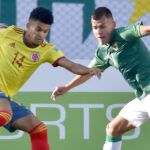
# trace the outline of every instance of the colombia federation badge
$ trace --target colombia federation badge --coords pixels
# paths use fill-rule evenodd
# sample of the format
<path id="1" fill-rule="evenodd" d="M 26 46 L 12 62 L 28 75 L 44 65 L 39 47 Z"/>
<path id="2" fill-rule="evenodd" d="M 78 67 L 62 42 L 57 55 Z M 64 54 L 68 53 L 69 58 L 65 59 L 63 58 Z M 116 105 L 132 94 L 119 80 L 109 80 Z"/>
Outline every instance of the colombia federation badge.
<path id="1" fill-rule="evenodd" d="M 31 60 L 34 62 L 38 62 L 40 58 L 40 56 L 38 52 L 33 52 L 31 55 Z"/>

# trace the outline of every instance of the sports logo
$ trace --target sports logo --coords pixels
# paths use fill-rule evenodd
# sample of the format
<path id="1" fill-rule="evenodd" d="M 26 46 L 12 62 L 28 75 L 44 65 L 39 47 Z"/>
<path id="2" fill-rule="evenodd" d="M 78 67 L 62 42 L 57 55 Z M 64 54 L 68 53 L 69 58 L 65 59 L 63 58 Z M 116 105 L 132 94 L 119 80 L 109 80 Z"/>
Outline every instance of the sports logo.
<path id="1" fill-rule="evenodd" d="M 8 45 L 14 48 L 15 48 L 15 43 L 13 42 L 14 43 L 11 43 Z"/>
<path id="2" fill-rule="evenodd" d="M 113 49 L 116 51 L 118 51 L 118 49 L 119 51 L 117 42 L 114 42 L 112 45 Z"/>
<path id="3" fill-rule="evenodd" d="M 38 62 L 40 58 L 40 56 L 38 52 L 33 52 L 31 55 L 31 60 L 34 62 Z"/>

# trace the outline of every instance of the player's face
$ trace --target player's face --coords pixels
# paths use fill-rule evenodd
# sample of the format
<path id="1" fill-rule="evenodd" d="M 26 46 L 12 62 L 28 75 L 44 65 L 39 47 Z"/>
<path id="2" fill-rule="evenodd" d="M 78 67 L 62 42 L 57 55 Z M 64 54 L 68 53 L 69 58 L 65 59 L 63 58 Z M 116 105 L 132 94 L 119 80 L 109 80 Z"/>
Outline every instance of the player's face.
<path id="1" fill-rule="evenodd" d="M 109 44 L 111 37 L 116 25 L 112 18 L 108 18 L 105 16 L 102 17 L 98 20 L 94 20 L 93 18 L 91 19 L 93 32 L 95 36 L 100 44 Z"/>
<path id="2" fill-rule="evenodd" d="M 39 21 L 30 21 L 27 25 L 27 34 L 26 32 L 27 36 L 26 35 L 27 39 L 26 39 L 29 44 L 32 45 L 37 46 L 41 44 L 42 44 L 42 43 L 46 37 L 50 28 L 50 25 L 48 24 L 43 23 Z"/>

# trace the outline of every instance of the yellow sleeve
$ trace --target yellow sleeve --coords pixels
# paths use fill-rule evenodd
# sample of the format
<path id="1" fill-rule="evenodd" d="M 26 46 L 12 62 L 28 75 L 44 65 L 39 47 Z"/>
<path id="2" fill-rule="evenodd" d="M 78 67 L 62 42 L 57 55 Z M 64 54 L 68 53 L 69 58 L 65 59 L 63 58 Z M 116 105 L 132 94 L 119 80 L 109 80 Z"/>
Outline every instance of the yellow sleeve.
<path id="1" fill-rule="evenodd" d="M 4 28 L 5 29 L 0 28 L 0 43 L 2 41 L 7 33 L 8 29 Z"/>
<path id="2" fill-rule="evenodd" d="M 52 45 L 50 49 L 49 47 L 49 53 L 48 62 L 54 66 L 57 66 L 57 62 L 62 58 L 64 57 L 64 55 L 62 51 L 58 49 L 53 45 Z"/>
<path id="3" fill-rule="evenodd" d="M 9 28 L 0 28 L 0 42 L 6 37 L 9 32 L 10 34 L 9 30 L 10 32 L 14 27 L 14 25 L 11 26 L 7 27 Z"/>

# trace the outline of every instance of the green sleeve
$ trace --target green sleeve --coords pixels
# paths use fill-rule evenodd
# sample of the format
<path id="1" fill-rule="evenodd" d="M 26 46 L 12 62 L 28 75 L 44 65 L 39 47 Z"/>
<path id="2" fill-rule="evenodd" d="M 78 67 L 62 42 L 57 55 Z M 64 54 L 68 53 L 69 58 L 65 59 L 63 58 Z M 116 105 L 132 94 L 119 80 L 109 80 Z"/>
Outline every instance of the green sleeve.
<path id="1" fill-rule="evenodd" d="M 135 26 L 135 29 L 136 37 L 141 38 L 140 27 L 140 26 L 144 24 L 140 21 L 141 22 L 137 22 Z"/>
<path id="2" fill-rule="evenodd" d="M 88 66 L 90 68 L 91 68 L 95 67 L 100 69 L 101 71 L 102 72 L 111 65 L 107 64 L 106 64 L 101 60 L 95 56 L 96 57 L 92 60 Z"/>
<path id="3" fill-rule="evenodd" d="M 131 41 L 137 39 L 137 38 L 141 38 L 140 30 L 140 26 L 144 24 L 140 21 L 135 24 L 130 25 L 124 28 L 119 28 L 118 31 L 119 35 L 120 33 L 121 38 L 122 38 L 127 41 Z"/>

